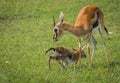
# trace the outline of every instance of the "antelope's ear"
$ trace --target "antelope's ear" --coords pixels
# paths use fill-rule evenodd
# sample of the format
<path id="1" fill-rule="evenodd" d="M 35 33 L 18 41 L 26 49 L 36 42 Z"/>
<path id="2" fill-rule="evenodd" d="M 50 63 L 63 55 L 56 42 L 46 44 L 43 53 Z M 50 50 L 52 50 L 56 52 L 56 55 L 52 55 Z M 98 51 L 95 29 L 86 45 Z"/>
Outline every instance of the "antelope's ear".
<path id="1" fill-rule="evenodd" d="M 55 26 L 56 22 L 55 24 L 55 19 L 53 15 L 53 24 L 54 28 Z"/>
<path id="2" fill-rule="evenodd" d="M 61 12 L 59 17 L 60 21 L 60 23 L 63 23 L 64 19 L 64 14 L 65 13 Z"/>

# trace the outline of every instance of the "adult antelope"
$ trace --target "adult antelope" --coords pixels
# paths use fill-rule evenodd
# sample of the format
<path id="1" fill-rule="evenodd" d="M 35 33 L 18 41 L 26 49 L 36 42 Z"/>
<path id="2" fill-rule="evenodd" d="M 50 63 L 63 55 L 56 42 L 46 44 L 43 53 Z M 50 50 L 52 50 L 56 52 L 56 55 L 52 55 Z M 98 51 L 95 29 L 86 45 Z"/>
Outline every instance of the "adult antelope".
<path id="1" fill-rule="evenodd" d="M 82 48 L 81 41 L 81 37 L 83 37 L 87 36 L 88 42 L 88 47 L 87 45 L 88 51 L 88 55 L 89 67 L 93 66 L 92 65 L 92 63 L 90 53 L 90 42 L 91 40 L 94 46 L 94 49 L 92 54 L 92 58 L 93 58 L 96 45 L 94 37 L 91 35 L 98 30 L 99 30 L 102 40 L 105 53 L 107 59 L 107 63 L 109 63 L 109 59 L 108 56 L 105 42 L 104 37 L 104 31 L 106 28 L 104 26 L 104 17 L 103 13 L 97 6 L 91 5 L 90 6 L 86 6 L 80 10 L 80 11 L 76 20 L 75 25 L 69 24 L 71 23 L 64 22 L 64 15 L 61 11 L 60 17 L 59 15 L 59 19 L 60 19 L 58 23 L 55 23 L 55 19 L 53 17 L 54 23 L 54 29 L 55 35 L 54 33 L 53 39 L 54 41 L 58 41 L 62 36 L 63 33 L 65 32 L 69 32 L 77 37 L 78 39 L 80 51 L 81 51 L 81 46 Z M 80 55 L 77 63 L 78 65 L 79 67 L 81 63 L 81 53 Z"/>

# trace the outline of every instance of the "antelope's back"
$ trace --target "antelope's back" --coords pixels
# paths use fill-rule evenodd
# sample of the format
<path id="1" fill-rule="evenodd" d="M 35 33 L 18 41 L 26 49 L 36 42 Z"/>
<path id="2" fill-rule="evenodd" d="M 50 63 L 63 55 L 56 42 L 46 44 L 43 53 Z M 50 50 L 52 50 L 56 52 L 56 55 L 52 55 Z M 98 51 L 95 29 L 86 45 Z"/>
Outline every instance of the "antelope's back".
<path id="1" fill-rule="evenodd" d="M 99 9 L 97 6 L 91 5 L 90 6 L 86 6 L 80 10 L 80 11 L 76 20 L 75 25 L 76 26 L 84 25 L 88 23 L 86 22 L 90 22 L 93 17 L 94 19 L 95 15 Z"/>

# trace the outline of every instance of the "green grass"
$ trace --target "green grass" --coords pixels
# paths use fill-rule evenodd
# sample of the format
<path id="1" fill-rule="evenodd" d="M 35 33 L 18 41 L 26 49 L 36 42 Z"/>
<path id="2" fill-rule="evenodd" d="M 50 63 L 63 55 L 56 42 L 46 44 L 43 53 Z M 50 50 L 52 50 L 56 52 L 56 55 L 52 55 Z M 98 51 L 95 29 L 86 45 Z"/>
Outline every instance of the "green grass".
<path id="1" fill-rule="evenodd" d="M 62 0 L 11 0 L 0 0 L 0 83 L 119 83 L 120 81 L 120 46 L 120 37 L 119 32 L 120 34 L 120 27 L 119 29 L 120 23 L 120 4 L 119 6 L 120 1 L 118 0 L 99 0 L 101 1 L 93 0 L 69 0 L 71 1 L 66 0 L 62 1 Z M 94 35 L 98 43 L 97 46 L 97 50 L 95 54 L 95 58 L 93 68 L 91 69 L 88 68 L 88 58 L 82 60 L 82 65 L 80 69 L 78 68 L 76 64 L 71 64 L 68 68 L 67 70 L 62 68 L 54 61 L 51 62 L 52 66 L 51 65 L 52 69 L 48 72 L 48 64 L 47 59 L 51 53 L 50 53 L 46 55 L 45 52 L 49 47 L 63 46 L 69 49 L 73 48 L 71 47 L 77 48 L 78 46 L 77 42 L 78 43 L 76 38 L 69 34 L 64 35 L 61 39 L 61 40 L 57 42 L 53 42 L 52 38 L 53 34 L 53 23 L 52 16 L 55 16 L 56 21 L 60 20 L 58 18 L 60 12 L 63 11 L 65 15 L 65 20 L 73 24 L 74 24 L 76 18 L 79 11 L 83 6 L 90 5 L 90 4 L 94 4 L 99 6 L 102 10 L 104 12 L 105 18 L 105 24 L 109 31 L 113 32 L 113 34 L 111 35 L 106 35 L 105 33 L 105 38 L 107 46 L 111 64 L 107 65 L 105 58 L 99 33 L 97 33 Z M 86 44 L 86 41 L 82 41 L 83 44 Z"/>

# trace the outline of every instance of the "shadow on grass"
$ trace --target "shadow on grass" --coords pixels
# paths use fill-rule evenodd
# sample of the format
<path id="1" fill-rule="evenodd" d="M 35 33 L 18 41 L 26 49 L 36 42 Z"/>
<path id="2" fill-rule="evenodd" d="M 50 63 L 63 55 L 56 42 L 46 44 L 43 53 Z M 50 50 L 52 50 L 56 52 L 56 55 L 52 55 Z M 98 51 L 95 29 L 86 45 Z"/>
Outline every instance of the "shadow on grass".
<path id="1" fill-rule="evenodd" d="M 120 66 L 120 62 L 116 61 L 112 61 L 110 64 L 104 63 L 100 63 L 94 64 L 92 65 L 92 69 L 96 68 L 95 69 L 102 67 L 100 68 L 115 68 L 116 66 Z M 89 69 L 88 66 L 82 66 L 85 68 Z"/>
<path id="2" fill-rule="evenodd" d="M 120 66 L 120 63 L 116 61 L 113 61 L 109 64 L 100 64 L 105 68 L 113 68 L 117 66 Z"/>
<path id="3" fill-rule="evenodd" d="M 107 66 L 110 67 L 114 67 L 118 65 L 119 66 L 120 66 L 120 62 L 115 61 L 117 62 L 114 61 L 112 62 Z"/>

